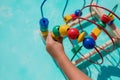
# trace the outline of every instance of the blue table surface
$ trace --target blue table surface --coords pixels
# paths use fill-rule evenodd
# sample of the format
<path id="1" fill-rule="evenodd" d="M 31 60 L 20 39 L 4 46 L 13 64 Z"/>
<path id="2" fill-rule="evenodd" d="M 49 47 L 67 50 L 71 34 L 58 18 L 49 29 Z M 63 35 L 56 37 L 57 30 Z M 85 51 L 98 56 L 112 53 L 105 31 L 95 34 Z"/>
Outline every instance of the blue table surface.
<path id="1" fill-rule="evenodd" d="M 45 44 L 43 42 L 39 32 L 39 21 L 41 17 L 40 8 L 40 6 L 43 0 L 0 0 L 0 80 L 65 80 L 65 78 L 57 65 L 56 67 L 56 65 L 51 57 L 47 52 L 45 48 Z M 107 53 L 103 52 L 104 56 L 104 62 L 102 65 L 98 65 L 85 61 L 77 66 L 79 68 L 94 80 L 120 80 L 120 50 L 118 46 L 114 51 Z M 48 18 L 50 22 L 49 26 L 49 30 L 52 30 L 53 27 L 58 24 L 59 25 L 64 24 L 63 20 L 62 19 L 62 13 L 65 3 L 66 0 L 47 0 L 43 8 L 44 8 L 44 16 Z M 114 5 L 119 4 L 119 5 L 116 12 L 115 12 L 119 17 L 120 15 L 120 0 L 98 0 L 98 5 L 103 6 L 111 10 L 114 6 Z M 68 6 L 65 12 L 65 14 L 69 14 L 74 12 L 76 9 L 80 9 L 81 8 L 83 4 L 83 0 L 69 0 Z M 70 58 L 74 55 L 71 51 L 72 47 L 70 43 L 66 37 L 63 42 L 64 44 L 65 51 L 67 56 Z M 109 40 L 109 37 L 103 33 L 102 32 L 96 43 L 100 45 Z M 92 30 L 91 26 L 96 26 L 92 24 L 90 24 L 84 28 L 89 34 L 91 29 Z M 118 19 L 116 18 L 115 23 L 120 29 L 120 23 Z M 89 51 L 83 48 L 80 53 L 84 53 Z M 89 9 L 85 9 L 83 15 L 87 14 Z M 86 0 L 86 4 L 90 4 L 90 0 Z M 77 55 L 75 59 L 79 58 L 80 56 L 81 55 Z M 84 22 L 83 21 L 84 27 L 86 22 Z"/>

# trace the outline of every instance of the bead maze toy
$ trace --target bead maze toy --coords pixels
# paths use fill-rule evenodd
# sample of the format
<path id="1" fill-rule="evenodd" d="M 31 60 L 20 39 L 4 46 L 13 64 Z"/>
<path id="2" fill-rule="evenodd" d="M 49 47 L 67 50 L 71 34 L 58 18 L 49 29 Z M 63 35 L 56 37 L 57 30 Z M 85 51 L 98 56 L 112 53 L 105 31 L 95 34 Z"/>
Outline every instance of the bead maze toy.
<path id="1" fill-rule="evenodd" d="M 114 50 L 116 44 L 114 43 L 117 43 L 117 45 L 120 45 L 120 29 L 116 26 L 114 22 L 115 18 L 116 17 L 119 21 L 120 19 L 120 17 L 114 13 L 116 10 L 118 6 L 118 4 L 113 7 L 112 11 L 108 9 L 101 6 L 97 6 L 99 5 L 94 2 L 91 2 L 90 5 L 85 6 L 81 9 L 76 10 L 73 14 L 71 14 L 64 16 L 64 14 L 61 15 L 63 15 L 63 19 L 65 23 L 66 24 L 61 25 L 57 25 L 53 27 L 52 34 L 53 39 L 57 40 L 60 38 L 58 37 L 63 37 L 68 36 L 68 38 L 73 46 L 72 51 L 74 54 L 72 58 L 71 59 L 72 63 L 76 65 L 84 60 L 86 60 L 93 63 L 98 64 L 102 64 L 104 60 L 102 55 L 101 52 L 101 51 L 110 52 Z M 41 6 L 42 19 L 41 17 L 39 24 L 40 22 L 40 33 L 44 40 L 45 40 L 47 36 L 49 31 L 48 30 L 49 20 L 43 16 L 42 7 L 46 0 L 44 0 Z M 97 26 L 91 32 L 91 34 L 87 35 L 83 28 L 84 26 L 81 25 L 81 22 L 85 21 L 86 21 L 91 23 Z M 100 35 L 102 31 L 108 36 L 111 40 L 110 40 L 106 42 L 102 45 L 101 46 L 97 46 L 96 42 Z M 96 55 L 97 55 L 97 52 L 102 60 L 101 62 L 95 62 L 89 59 L 91 56 Z M 86 55 L 81 54 L 80 51 L 82 47 L 86 48 L 86 49 L 91 50 L 93 51 L 89 51 L 91 52 L 84 54 Z M 82 17 L 83 13 L 82 11 L 86 8 L 90 8 L 90 13 Z M 82 57 L 74 61 L 73 60 L 77 53 L 79 53 Z M 74 28 L 72 27 L 79 23 L 80 27 L 81 31 L 80 31 L 76 28 Z M 71 40 L 77 40 L 78 44 L 82 43 L 80 47 L 80 45 L 73 44 Z M 110 46 L 112 45 L 111 49 L 110 50 L 104 49 Z M 105 10 L 109 12 L 109 14 L 107 14 L 103 11 Z M 110 29 L 108 32 L 106 29 L 106 27 Z M 65 7 L 66 9 L 66 4 Z M 89 19 L 92 18 L 91 20 Z M 65 9 L 64 10 L 65 12 Z"/>

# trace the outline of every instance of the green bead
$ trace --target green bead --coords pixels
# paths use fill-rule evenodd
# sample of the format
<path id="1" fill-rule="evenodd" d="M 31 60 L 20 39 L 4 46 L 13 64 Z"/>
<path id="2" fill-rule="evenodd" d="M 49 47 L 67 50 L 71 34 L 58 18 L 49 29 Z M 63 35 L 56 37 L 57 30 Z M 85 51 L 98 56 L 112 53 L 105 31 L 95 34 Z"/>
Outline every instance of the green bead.
<path id="1" fill-rule="evenodd" d="M 59 27 L 61 26 L 57 25 L 53 28 L 53 34 L 56 36 L 60 36 L 59 29 Z"/>
<path id="2" fill-rule="evenodd" d="M 97 23 L 97 24 L 104 28 L 106 27 L 106 23 L 105 25 L 104 23 L 100 21 L 98 22 Z"/>

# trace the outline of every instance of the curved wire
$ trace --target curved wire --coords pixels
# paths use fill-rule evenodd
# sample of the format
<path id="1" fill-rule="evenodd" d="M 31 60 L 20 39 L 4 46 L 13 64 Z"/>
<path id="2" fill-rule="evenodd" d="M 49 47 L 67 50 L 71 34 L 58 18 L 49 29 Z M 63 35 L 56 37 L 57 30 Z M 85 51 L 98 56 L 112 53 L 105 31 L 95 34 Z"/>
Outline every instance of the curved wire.
<path id="1" fill-rule="evenodd" d="M 96 62 L 91 60 L 87 58 L 85 58 L 85 56 L 79 51 L 82 47 L 81 45 L 80 47 L 76 52 L 71 59 L 71 61 L 74 59 L 77 54 L 78 53 L 88 61 L 92 63 L 100 65 L 101 64 L 104 62 L 102 54 L 100 53 L 98 49 L 94 47 L 96 51 L 97 51 L 100 56 L 100 58 L 103 60 L 100 62 Z M 70 39 L 69 38 L 71 45 L 72 43 L 73 48 L 74 46 L 74 45 Z"/>
<path id="2" fill-rule="evenodd" d="M 101 64 L 104 62 L 102 54 L 98 51 L 100 50 L 96 50 L 96 48 L 95 49 L 98 53 L 100 56 L 100 58 L 103 60 L 99 63 L 100 62 L 95 62 L 95 61 L 88 59 L 90 58 L 85 58 L 85 57 L 80 51 L 79 53 L 83 58 L 92 63 L 100 65 Z"/>
<path id="3" fill-rule="evenodd" d="M 92 14 L 92 7 L 90 7 L 89 10 L 91 14 L 92 20 L 94 20 L 95 22 L 95 20 Z M 94 0 L 91 0 L 90 4 L 91 6 Z"/>
<path id="4" fill-rule="evenodd" d="M 117 10 L 118 6 L 118 4 L 117 4 L 113 7 L 112 12 L 115 12 Z M 110 14 L 109 12 L 108 16 Z"/>
<path id="5" fill-rule="evenodd" d="M 96 47 L 93 48 L 98 52 L 98 53 L 100 56 L 102 60 L 99 64 L 101 64 L 105 61 L 104 60 L 102 55 Z"/>
<path id="6" fill-rule="evenodd" d="M 66 4 L 65 4 L 62 14 L 63 19 L 64 18 L 64 14 L 68 4 L 68 0 L 66 0 Z"/>
<path id="7" fill-rule="evenodd" d="M 42 18 L 44 17 L 43 12 L 43 7 L 44 3 L 48 0 L 44 0 L 41 5 L 40 7 Z"/>
<path id="8" fill-rule="evenodd" d="M 81 45 L 78 50 L 76 52 L 71 59 L 71 62 L 73 60 L 79 51 L 82 47 Z"/>
<path id="9" fill-rule="evenodd" d="M 81 10 L 81 11 L 86 8 L 89 7 L 97 7 L 105 10 L 111 13 L 117 18 L 120 20 L 120 17 L 117 15 L 112 11 L 104 7 L 96 5 L 86 5 L 88 6 L 84 6 Z"/>
<path id="10" fill-rule="evenodd" d="M 84 0 L 83 7 L 86 5 L 86 0 Z"/>
<path id="11" fill-rule="evenodd" d="M 79 26 L 81 30 L 81 32 L 84 32 L 84 30 L 79 19 L 78 20 Z"/>
<path id="12" fill-rule="evenodd" d="M 100 47 L 100 46 L 97 45 L 95 46 L 102 50 L 106 52 L 111 52 L 115 49 L 113 48 L 109 50 L 107 50 L 105 49 Z"/>
<path id="13" fill-rule="evenodd" d="M 82 32 L 84 31 L 81 24 L 79 19 L 78 18 L 79 24 L 79 26 Z M 81 9 L 86 5 L 86 0 L 84 0 L 83 7 Z M 81 10 L 80 9 L 80 11 L 81 11 Z"/>
<path id="14" fill-rule="evenodd" d="M 111 40 L 113 44 L 113 49 L 115 49 L 115 43 L 111 35 L 102 27 L 95 22 L 96 21 L 89 20 L 85 18 L 79 18 L 85 20 L 94 24 L 104 31 L 109 37 Z"/>

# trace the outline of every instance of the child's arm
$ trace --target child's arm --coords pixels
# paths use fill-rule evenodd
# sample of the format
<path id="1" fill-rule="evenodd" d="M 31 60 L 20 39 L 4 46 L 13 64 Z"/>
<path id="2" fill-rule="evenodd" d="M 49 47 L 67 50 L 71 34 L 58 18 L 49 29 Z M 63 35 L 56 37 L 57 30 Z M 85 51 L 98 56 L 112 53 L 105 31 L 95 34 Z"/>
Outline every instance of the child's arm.
<path id="1" fill-rule="evenodd" d="M 54 59 L 55 57 L 55 59 L 60 67 L 66 75 L 67 76 L 69 80 L 89 80 L 91 79 L 87 76 L 72 64 L 65 54 L 64 51 L 64 49 L 62 43 L 62 39 L 59 40 L 61 41 L 54 41 L 51 36 L 51 33 L 49 33 L 47 38 L 46 41 L 46 48 L 47 50 Z"/>

